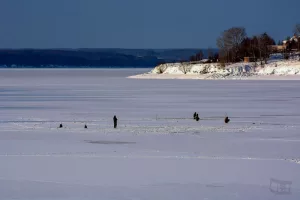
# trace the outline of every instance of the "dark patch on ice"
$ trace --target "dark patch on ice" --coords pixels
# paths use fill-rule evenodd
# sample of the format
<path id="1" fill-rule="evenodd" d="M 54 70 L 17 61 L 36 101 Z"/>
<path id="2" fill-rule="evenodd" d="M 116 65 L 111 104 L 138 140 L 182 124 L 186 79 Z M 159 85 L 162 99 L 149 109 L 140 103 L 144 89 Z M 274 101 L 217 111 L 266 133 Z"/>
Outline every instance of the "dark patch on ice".
<path id="1" fill-rule="evenodd" d="M 32 110 L 37 110 L 52 109 L 56 109 L 61 107 L 51 107 L 47 106 L 46 108 L 46 106 L 44 107 L 28 106 L 0 106 L 0 110 L 27 110 L 25 109 Z"/>
<path id="2" fill-rule="evenodd" d="M 40 120 L 4 120 L 0 121 L 0 123 L 59 123 L 62 121 L 48 120 L 50 121 Z M 70 121 L 66 120 L 68 121 L 63 121 L 65 124 L 66 122 L 73 123 L 71 122 L 76 123 L 84 123 L 87 121 L 75 121 L 71 120 L 73 121 L 69 120 Z"/>
<path id="3" fill-rule="evenodd" d="M 284 102 L 289 101 L 291 100 L 283 99 L 255 99 L 250 101 L 264 101 L 277 102 Z"/>
<path id="4" fill-rule="evenodd" d="M 259 123 L 262 125 L 272 125 L 281 126 L 285 126 L 288 124 L 278 123 L 272 123 L 264 122 Z"/>
<path id="5" fill-rule="evenodd" d="M 136 142 L 132 142 L 120 141 L 103 141 L 105 140 L 96 141 L 86 140 L 85 142 L 93 144 L 103 144 L 107 145 L 112 144 L 136 144 Z"/>
<path id="6" fill-rule="evenodd" d="M 215 188 L 225 187 L 222 185 L 216 185 L 208 184 L 210 185 L 206 185 L 206 187 Z"/>
<path id="7" fill-rule="evenodd" d="M 300 117 L 300 114 L 275 114 L 273 115 L 259 115 L 262 117 Z"/>

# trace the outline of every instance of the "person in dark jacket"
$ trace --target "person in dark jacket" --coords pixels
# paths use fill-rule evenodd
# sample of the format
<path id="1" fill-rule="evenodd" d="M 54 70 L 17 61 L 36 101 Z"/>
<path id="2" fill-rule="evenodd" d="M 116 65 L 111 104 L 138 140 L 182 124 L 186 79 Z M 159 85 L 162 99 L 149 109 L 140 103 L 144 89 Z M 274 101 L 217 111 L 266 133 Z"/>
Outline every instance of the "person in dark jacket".
<path id="1" fill-rule="evenodd" d="M 201 120 L 200 119 L 198 114 L 197 112 L 195 119 L 197 121 Z"/>
<path id="2" fill-rule="evenodd" d="M 193 116 L 194 119 L 196 119 L 197 113 L 195 112 Z"/>
<path id="3" fill-rule="evenodd" d="M 62 122 L 61 124 L 60 122 L 59 128 L 63 128 Z"/>
<path id="4" fill-rule="evenodd" d="M 118 120 L 116 116 L 114 116 L 113 119 L 114 124 L 114 128 L 117 128 L 117 120 Z"/>
<path id="5" fill-rule="evenodd" d="M 224 120 L 224 121 L 226 124 L 230 122 L 230 120 L 227 115 Z"/>

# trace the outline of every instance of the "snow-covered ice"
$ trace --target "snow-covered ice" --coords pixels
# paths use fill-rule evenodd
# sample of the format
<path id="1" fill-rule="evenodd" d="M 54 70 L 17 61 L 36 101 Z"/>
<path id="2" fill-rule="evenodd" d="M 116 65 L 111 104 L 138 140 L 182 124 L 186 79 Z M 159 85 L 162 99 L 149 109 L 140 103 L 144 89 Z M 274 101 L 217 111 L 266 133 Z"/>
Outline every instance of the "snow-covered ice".
<path id="1" fill-rule="evenodd" d="M 58 70 L 23 70 L 0 70 L 0 199 L 60 199 L 98 199 L 135 200 L 140 199 L 171 200 L 192 199 L 247 199 L 300 199 L 300 113 L 298 109 L 300 102 L 299 81 L 241 81 L 229 80 L 225 81 L 191 80 L 147 80 L 127 79 L 126 76 L 144 73 L 150 69 L 72 70 L 68 69 Z M 291 192 L 283 192 L 284 188 L 275 183 L 269 184 L 272 179 L 291 182 Z M 114 114 L 119 118 L 119 125 L 117 129 L 112 128 Z M 200 122 L 191 119 L 194 112 L 199 112 Z M 229 125 L 223 122 L 225 114 L 231 118 Z M 59 123 L 63 123 L 64 128 L 58 130 Z M 89 129 L 83 129 L 86 123 Z"/>

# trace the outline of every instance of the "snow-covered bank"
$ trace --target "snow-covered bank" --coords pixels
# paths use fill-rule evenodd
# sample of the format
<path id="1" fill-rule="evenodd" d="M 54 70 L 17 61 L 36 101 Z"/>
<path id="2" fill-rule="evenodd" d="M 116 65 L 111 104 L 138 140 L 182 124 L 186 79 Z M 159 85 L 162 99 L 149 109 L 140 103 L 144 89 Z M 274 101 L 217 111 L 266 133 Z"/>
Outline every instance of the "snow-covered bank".
<path id="1" fill-rule="evenodd" d="M 222 67 L 221 64 L 217 63 L 189 64 L 191 63 L 173 63 L 163 64 L 156 67 L 154 69 L 147 73 L 134 76 L 130 76 L 129 78 L 147 79 L 245 79 L 278 80 L 300 80 L 300 61 L 297 59 L 293 60 L 271 60 L 266 64 L 262 66 L 258 64 L 252 63 L 244 63 L 244 62 L 232 64 Z"/>

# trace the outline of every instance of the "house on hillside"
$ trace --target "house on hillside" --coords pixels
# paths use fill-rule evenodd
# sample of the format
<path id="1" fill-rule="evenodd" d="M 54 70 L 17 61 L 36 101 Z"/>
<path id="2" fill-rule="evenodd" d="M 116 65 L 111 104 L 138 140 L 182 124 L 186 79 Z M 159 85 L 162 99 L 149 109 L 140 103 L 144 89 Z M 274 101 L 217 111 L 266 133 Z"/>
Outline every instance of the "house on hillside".
<path id="1" fill-rule="evenodd" d="M 269 48 L 272 52 L 284 52 L 286 50 L 286 46 L 284 45 L 270 45 Z"/>
<path id="2" fill-rule="evenodd" d="M 288 40 L 284 40 L 283 43 L 283 47 L 284 45 L 285 49 L 292 51 L 296 51 L 299 50 L 300 46 L 300 36 L 297 36 L 296 34 Z"/>
<path id="3" fill-rule="evenodd" d="M 294 35 L 294 36 L 287 40 L 283 40 L 282 43 L 282 45 L 270 45 L 269 47 L 270 51 L 274 52 L 279 53 L 287 51 L 295 51 L 300 50 L 300 36 Z"/>

